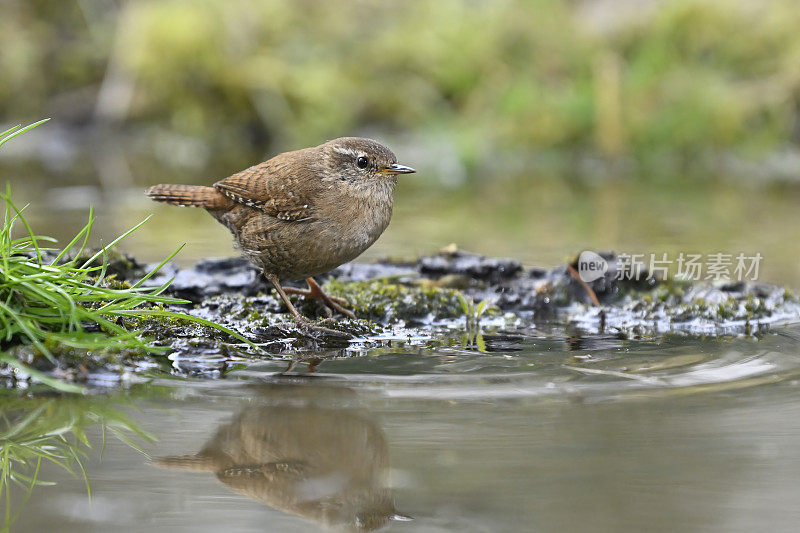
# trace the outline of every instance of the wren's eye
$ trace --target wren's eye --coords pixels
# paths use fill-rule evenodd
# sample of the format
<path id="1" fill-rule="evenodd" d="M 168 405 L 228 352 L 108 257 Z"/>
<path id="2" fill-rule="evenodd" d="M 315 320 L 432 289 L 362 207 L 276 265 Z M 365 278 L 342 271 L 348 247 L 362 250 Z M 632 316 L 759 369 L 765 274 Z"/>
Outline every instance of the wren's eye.
<path id="1" fill-rule="evenodd" d="M 362 156 L 358 158 L 356 163 L 357 163 L 358 168 L 363 169 L 367 168 L 368 164 L 369 163 L 367 158 L 363 156 Z"/>

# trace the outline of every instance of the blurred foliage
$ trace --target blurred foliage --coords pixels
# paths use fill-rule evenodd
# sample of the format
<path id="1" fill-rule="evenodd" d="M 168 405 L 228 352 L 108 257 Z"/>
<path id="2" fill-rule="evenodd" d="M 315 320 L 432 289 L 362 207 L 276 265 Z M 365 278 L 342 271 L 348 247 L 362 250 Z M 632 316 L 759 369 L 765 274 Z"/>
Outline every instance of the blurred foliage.
<path id="1" fill-rule="evenodd" d="M 340 135 L 375 132 L 447 140 L 467 167 L 489 166 L 498 154 L 550 151 L 580 151 L 613 157 L 630 155 L 644 162 L 668 153 L 692 157 L 703 151 L 736 150 L 748 155 L 780 150 L 798 141 L 800 103 L 800 7 L 795 0 L 558 1 L 542 0 L 364 2 L 216 0 L 68 0 L 5 0 L 0 29 L 7 37 L 0 59 L 0 114 L 11 117 L 50 115 L 80 122 L 98 118 L 118 123 L 148 125 L 202 142 L 216 152 L 274 151 L 311 144 Z"/>

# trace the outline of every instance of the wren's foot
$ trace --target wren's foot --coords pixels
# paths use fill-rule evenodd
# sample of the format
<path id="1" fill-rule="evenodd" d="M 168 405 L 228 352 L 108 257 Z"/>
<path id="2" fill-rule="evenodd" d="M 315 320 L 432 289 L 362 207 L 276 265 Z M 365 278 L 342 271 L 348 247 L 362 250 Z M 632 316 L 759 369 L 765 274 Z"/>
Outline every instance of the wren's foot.
<path id="1" fill-rule="evenodd" d="M 299 289 L 285 286 L 284 291 L 288 294 L 294 294 L 301 295 L 305 297 L 317 300 L 330 312 L 330 308 L 350 318 L 355 318 L 355 313 L 341 306 L 348 304 L 347 300 L 327 295 L 312 277 L 305 279 L 310 289 Z"/>
<path id="2" fill-rule="evenodd" d="M 318 365 L 324 360 L 321 358 L 314 358 L 304 362 L 308 363 L 307 364 L 307 369 L 305 373 L 308 374 L 315 373 Z M 287 375 L 290 371 L 294 369 L 298 362 L 298 359 L 291 359 L 286 369 L 273 375 L 278 376 L 282 376 Z"/>
<path id="3" fill-rule="evenodd" d="M 305 334 L 314 338 L 316 332 L 344 338 L 352 338 L 352 335 L 346 332 L 336 330 L 310 323 L 307 319 L 298 313 L 297 315 L 294 315 L 295 323 L 296 327 Z"/>
<path id="4" fill-rule="evenodd" d="M 298 312 L 288 297 L 284 289 L 280 284 L 278 278 L 272 275 L 266 274 L 264 275 L 273 285 L 286 306 L 294 318 L 297 329 L 308 335 L 313 337 L 315 332 L 346 338 L 350 338 L 353 336 L 348 333 L 312 324 Z M 314 283 L 319 290 L 319 286 L 313 280 L 308 284 Z M 324 294 L 320 288 L 320 293 Z"/>

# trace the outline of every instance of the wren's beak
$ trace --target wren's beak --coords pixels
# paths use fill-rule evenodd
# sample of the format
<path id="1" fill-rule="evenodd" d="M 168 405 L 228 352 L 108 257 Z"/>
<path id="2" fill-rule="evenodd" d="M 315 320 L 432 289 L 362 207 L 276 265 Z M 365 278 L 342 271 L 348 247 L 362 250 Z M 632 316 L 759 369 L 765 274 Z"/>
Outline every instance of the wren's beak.
<path id="1" fill-rule="evenodd" d="M 377 173 L 384 174 L 403 174 L 414 173 L 417 171 L 410 167 L 398 164 L 392 164 L 390 167 L 378 170 Z"/>

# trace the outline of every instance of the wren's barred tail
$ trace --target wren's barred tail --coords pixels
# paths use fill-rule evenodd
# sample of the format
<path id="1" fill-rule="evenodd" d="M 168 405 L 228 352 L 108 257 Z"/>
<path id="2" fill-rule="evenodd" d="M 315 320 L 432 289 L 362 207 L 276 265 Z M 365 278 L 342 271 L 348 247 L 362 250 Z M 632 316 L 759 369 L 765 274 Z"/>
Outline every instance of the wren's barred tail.
<path id="1" fill-rule="evenodd" d="M 173 205 L 184 206 L 203 207 L 207 209 L 211 209 L 228 207 L 231 201 L 214 187 L 174 184 L 159 184 L 146 189 L 145 194 L 154 201 L 166 203 Z"/>
<path id="2" fill-rule="evenodd" d="M 192 455 L 170 456 L 154 458 L 153 463 L 159 466 L 173 469 L 189 471 L 214 471 L 216 467 L 214 459 L 209 456 L 198 454 Z"/>

